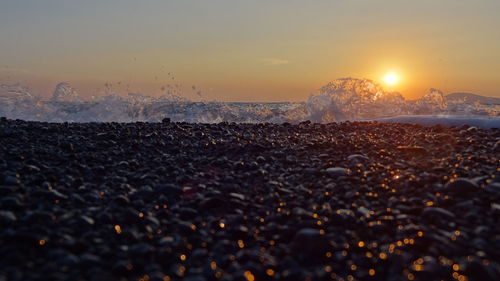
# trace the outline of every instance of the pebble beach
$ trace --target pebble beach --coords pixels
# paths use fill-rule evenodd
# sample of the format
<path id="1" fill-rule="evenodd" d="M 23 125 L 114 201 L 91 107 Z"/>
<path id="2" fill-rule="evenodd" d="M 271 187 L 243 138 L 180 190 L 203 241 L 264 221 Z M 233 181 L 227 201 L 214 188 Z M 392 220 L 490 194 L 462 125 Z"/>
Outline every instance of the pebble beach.
<path id="1" fill-rule="evenodd" d="M 175 123 L 168 120 L 158 123 L 49 123 L 2 119 L 0 123 L 0 281 L 23 280 L 139 280 L 144 281 L 195 280 L 312 280 L 500 280 L 500 129 L 482 129 L 468 126 L 452 127 L 370 122 L 351 122 L 324 124 L 305 122 L 299 124 Z"/>

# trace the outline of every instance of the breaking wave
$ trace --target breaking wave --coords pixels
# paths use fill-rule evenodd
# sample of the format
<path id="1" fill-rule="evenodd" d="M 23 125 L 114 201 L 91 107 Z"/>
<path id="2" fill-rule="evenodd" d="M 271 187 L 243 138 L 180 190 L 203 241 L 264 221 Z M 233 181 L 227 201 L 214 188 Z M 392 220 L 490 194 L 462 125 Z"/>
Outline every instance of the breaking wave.
<path id="1" fill-rule="evenodd" d="M 498 124 L 500 119 L 500 99 L 483 97 L 469 94 L 456 94 L 447 96 L 437 89 L 430 89 L 428 93 L 418 100 L 407 100 L 399 93 L 385 91 L 379 84 L 367 79 L 342 78 L 334 81 L 320 88 L 317 94 L 312 94 L 305 102 L 259 103 L 217 102 L 197 102 L 188 100 L 174 92 L 167 92 L 158 98 L 140 94 L 129 94 L 125 96 L 115 94 L 111 94 L 87 100 L 83 99 L 68 83 L 61 83 L 57 85 L 51 98 L 45 99 L 32 95 L 28 89 L 20 85 L 0 85 L 0 115 L 12 119 L 54 122 L 158 122 L 165 118 L 169 118 L 173 121 L 212 123 L 223 122 L 273 122 L 277 123 L 286 122 L 296 123 L 306 120 L 325 123 L 337 121 L 386 119 L 399 116 L 422 116 L 426 115 L 454 116 L 474 118 L 491 119 L 493 124 Z"/>

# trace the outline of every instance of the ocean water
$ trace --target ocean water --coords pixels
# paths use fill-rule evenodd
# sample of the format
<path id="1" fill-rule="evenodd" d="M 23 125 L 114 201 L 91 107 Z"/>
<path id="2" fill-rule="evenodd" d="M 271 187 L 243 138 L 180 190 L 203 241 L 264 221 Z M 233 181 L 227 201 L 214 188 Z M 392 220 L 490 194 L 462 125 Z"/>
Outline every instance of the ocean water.
<path id="1" fill-rule="evenodd" d="M 370 80 L 365 79 L 343 78 L 334 81 L 320 88 L 317 93 L 311 95 L 303 102 L 261 103 L 221 102 L 216 101 L 202 102 L 191 101 L 184 98 L 176 92 L 167 92 L 158 98 L 136 93 L 126 95 L 110 94 L 87 100 L 83 99 L 68 83 L 61 83 L 56 86 L 51 98 L 45 99 L 32 95 L 28 89 L 20 85 L 0 85 L 0 115 L 12 119 L 17 119 L 52 122 L 158 122 L 167 117 L 174 121 L 211 123 L 226 122 L 235 122 L 258 123 L 264 122 L 281 123 L 285 122 L 296 123 L 306 120 L 323 123 L 360 120 L 377 120 L 383 122 L 401 122 L 428 125 L 440 124 L 453 126 L 470 125 L 486 128 L 500 128 L 500 103 L 495 99 L 473 100 L 466 98 L 449 98 L 440 91 L 432 88 L 425 96 L 417 100 L 407 100 L 398 92 L 387 92 L 379 85 Z"/>

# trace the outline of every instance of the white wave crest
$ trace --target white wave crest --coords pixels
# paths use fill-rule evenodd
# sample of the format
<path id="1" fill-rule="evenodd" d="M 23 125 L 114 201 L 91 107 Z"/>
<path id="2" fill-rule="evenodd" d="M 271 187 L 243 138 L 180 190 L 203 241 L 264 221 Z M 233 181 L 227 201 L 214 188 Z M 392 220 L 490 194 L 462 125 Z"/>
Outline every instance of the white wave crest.
<path id="1" fill-rule="evenodd" d="M 177 91 L 168 91 L 160 97 L 155 97 L 134 93 L 126 95 L 109 94 L 87 100 L 82 99 L 68 83 L 61 83 L 57 85 L 50 99 L 44 100 L 31 94 L 28 88 L 18 85 L 0 85 L 0 115 L 8 118 L 52 122 L 132 122 L 136 121 L 157 122 L 168 117 L 173 121 L 212 123 L 223 122 L 247 122 L 251 123 L 268 122 L 299 122 L 308 120 L 323 123 L 348 120 L 369 120 L 407 115 L 443 115 L 466 116 L 483 116 L 500 119 L 500 99 L 493 98 L 483 99 L 478 95 L 469 96 L 462 94 L 449 98 L 435 88 L 418 100 L 407 100 L 399 93 L 385 91 L 379 84 L 367 79 L 343 78 L 334 81 L 320 88 L 318 93 L 311 95 L 305 102 L 257 103 L 195 102 L 184 98 Z"/>

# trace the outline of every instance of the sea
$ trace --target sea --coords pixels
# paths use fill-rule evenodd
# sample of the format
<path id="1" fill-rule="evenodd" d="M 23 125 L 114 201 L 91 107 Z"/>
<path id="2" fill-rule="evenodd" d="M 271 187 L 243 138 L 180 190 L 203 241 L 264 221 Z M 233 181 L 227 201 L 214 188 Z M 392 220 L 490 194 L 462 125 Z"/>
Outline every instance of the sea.
<path id="1" fill-rule="evenodd" d="M 48 122 L 160 122 L 167 117 L 173 122 L 210 123 L 230 122 L 249 123 L 299 123 L 305 121 L 322 123 L 357 121 L 399 122 L 425 125 L 462 126 L 466 125 L 481 128 L 500 128 L 500 98 L 489 98 L 471 94 L 447 95 L 436 89 L 430 89 L 428 93 L 416 100 L 407 100 L 399 93 L 386 91 L 378 84 L 368 79 L 344 78 L 332 81 L 301 102 L 232 102 L 210 101 L 192 101 L 182 97 L 182 93 L 167 91 L 162 95 L 155 97 L 140 93 L 132 93 L 124 94 L 110 93 L 84 100 L 69 83 L 58 83 L 50 98 L 45 99 L 32 94 L 28 88 L 18 84 L 11 85 L 7 84 L 0 85 L 0 116 L 13 119 Z"/>

